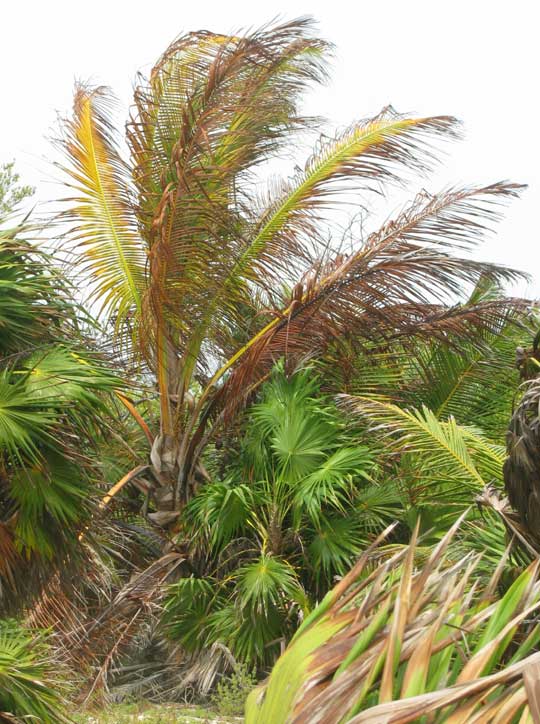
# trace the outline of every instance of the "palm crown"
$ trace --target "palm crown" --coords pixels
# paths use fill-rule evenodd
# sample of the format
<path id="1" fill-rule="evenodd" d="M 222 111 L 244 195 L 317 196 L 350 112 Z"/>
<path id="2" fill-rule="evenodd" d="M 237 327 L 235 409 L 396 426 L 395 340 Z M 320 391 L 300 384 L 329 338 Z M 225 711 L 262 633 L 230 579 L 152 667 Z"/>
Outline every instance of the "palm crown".
<path id="1" fill-rule="evenodd" d="M 358 122 L 333 137 L 322 136 L 306 166 L 294 178 L 275 183 L 261 197 L 254 173 L 261 163 L 276 155 L 295 132 L 317 124 L 299 114 L 300 95 L 309 84 L 323 82 L 329 45 L 311 35 L 311 23 L 303 19 L 239 37 L 202 32 L 181 36 L 160 58 L 147 80 L 140 78 L 127 131 L 130 161 L 123 160 L 111 121 L 114 100 L 106 88 L 77 87 L 73 117 L 66 122 L 63 143 L 72 193 L 64 214 L 73 222 L 71 236 L 90 290 L 105 315 L 114 320 L 117 339 L 142 358 L 156 376 L 160 403 L 160 429 L 155 438 L 141 419 L 152 445 L 152 466 L 156 487 L 169 488 L 168 508 L 188 498 L 194 480 L 203 473 L 199 459 L 214 430 L 236 410 L 263 381 L 277 358 L 322 354 L 335 340 L 346 339 L 355 346 L 383 348 L 396 341 L 410 345 L 420 338 L 445 339 L 449 334 L 477 341 L 479 332 L 495 331 L 520 302 L 500 298 L 456 304 L 456 294 L 482 277 L 500 282 L 516 277 L 513 271 L 452 254 L 478 241 L 496 213 L 496 204 L 517 195 L 520 187 L 506 183 L 421 194 L 404 210 L 345 254 L 332 250 L 322 236 L 322 222 L 344 193 L 377 190 L 381 183 L 399 181 L 412 171 L 423 172 L 434 160 L 433 143 L 440 137 L 456 137 L 459 124 L 451 117 L 410 118 L 386 110 L 371 120 Z"/>

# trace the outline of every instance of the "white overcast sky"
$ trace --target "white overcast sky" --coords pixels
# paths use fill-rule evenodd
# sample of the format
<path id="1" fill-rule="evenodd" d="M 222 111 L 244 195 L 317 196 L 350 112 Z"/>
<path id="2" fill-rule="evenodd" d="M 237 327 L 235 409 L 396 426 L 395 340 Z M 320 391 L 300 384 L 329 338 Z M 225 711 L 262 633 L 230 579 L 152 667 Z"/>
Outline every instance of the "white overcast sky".
<path id="1" fill-rule="evenodd" d="M 49 161 L 55 156 L 47 139 L 53 130 L 57 113 L 67 114 L 75 78 L 112 86 L 126 110 L 130 103 L 134 77 L 138 70 L 147 71 L 176 34 L 199 29 L 227 32 L 260 25 L 274 18 L 289 19 L 308 14 L 318 21 L 320 35 L 336 45 L 331 83 L 306 99 L 306 111 L 326 116 L 332 126 L 343 127 L 353 120 L 377 113 L 383 106 L 391 104 L 400 112 L 455 115 L 465 122 L 466 139 L 450 147 L 444 168 L 427 187 L 434 190 L 448 183 L 486 183 L 503 179 L 529 184 L 529 190 L 509 208 L 496 236 L 487 240 L 480 256 L 528 271 L 535 279 L 529 287 L 521 286 L 518 291 L 540 297 L 540 257 L 537 221 L 540 208 L 539 57 L 539 3 L 535 0 L 420 0 L 373 2 L 362 0 L 268 0 L 259 3 L 240 0 L 204 0 L 186 2 L 167 0 L 95 0 L 80 2 L 64 0 L 0 0 L 0 162 L 15 158 L 24 181 L 36 185 L 38 200 L 45 201 L 58 197 Z"/>

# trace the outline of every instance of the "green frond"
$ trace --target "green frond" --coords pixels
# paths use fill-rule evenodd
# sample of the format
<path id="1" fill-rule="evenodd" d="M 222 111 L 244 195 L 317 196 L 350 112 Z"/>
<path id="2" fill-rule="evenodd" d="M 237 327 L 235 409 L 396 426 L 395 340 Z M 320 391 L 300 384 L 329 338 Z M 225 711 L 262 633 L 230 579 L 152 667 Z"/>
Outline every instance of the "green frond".
<path id="1" fill-rule="evenodd" d="M 52 427 L 56 420 L 56 415 L 43 404 L 43 400 L 36 399 L 28 389 L 23 381 L 18 380 L 12 371 L 4 370 L 0 375 L 0 453 L 6 453 L 12 460 L 20 462 L 24 460 L 35 461 L 39 460 L 38 444 L 50 438 Z"/>
<path id="2" fill-rule="evenodd" d="M 247 524 L 257 501 L 257 493 L 252 487 L 245 483 L 239 483 L 229 479 L 223 482 L 212 482 L 202 487 L 186 507 L 185 516 L 191 527 L 195 540 L 202 535 L 206 535 L 212 547 L 219 549 L 228 543 L 236 536 L 240 534 Z"/>
<path id="3" fill-rule="evenodd" d="M 80 416 L 89 411 L 100 412 L 106 411 L 105 395 L 111 395 L 115 390 L 124 386 L 123 382 L 98 359 L 82 351 L 61 344 L 35 353 L 23 359 L 15 374 L 19 378 L 23 378 L 27 391 L 37 400 L 42 399 L 44 406 L 56 406 Z"/>
<path id="4" fill-rule="evenodd" d="M 278 606 L 284 595 L 286 600 L 291 600 L 301 604 L 305 604 L 305 594 L 291 565 L 285 561 L 263 553 L 258 560 L 243 566 L 236 572 L 234 577 L 239 591 L 239 603 L 240 607 L 266 616 L 273 606 Z"/>
<path id="5" fill-rule="evenodd" d="M 211 614 L 221 609 L 225 602 L 214 580 L 191 576 L 182 579 L 169 587 L 164 605 L 163 623 L 168 634 L 173 640 L 178 640 L 187 651 L 198 651 L 208 644 Z"/>
<path id="6" fill-rule="evenodd" d="M 65 319 L 69 313 L 67 285 L 52 265 L 50 257 L 15 236 L 15 232 L 4 233 L 0 230 L 0 353 L 5 357 L 52 339 L 60 333 L 62 323 L 69 325 L 70 321 Z"/>
<path id="7" fill-rule="evenodd" d="M 369 398 L 354 397 L 342 395 L 340 399 L 345 408 L 367 420 L 373 433 L 382 438 L 387 452 L 407 456 L 408 464 L 416 471 L 421 485 L 427 488 L 445 481 L 458 497 L 482 488 L 488 483 L 502 480 L 503 453 L 501 449 L 488 442 L 479 431 L 459 426 L 453 418 L 443 421 L 438 420 L 434 413 L 424 406 L 421 410 L 401 408 L 394 404 Z"/>
<path id="8" fill-rule="evenodd" d="M 303 510 L 313 522 L 317 524 L 322 509 L 327 506 L 344 514 L 348 508 L 358 488 L 362 487 L 360 481 L 365 484 L 370 478 L 368 471 L 373 468 L 374 459 L 366 447 L 341 447 L 320 462 L 315 470 L 299 481 L 294 492 L 294 504 L 297 510 Z"/>
<path id="9" fill-rule="evenodd" d="M 89 513 L 90 505 L 89 495 L 90 491 L 87 471 L 58 453 L 47 451 L 40 463 L 33 466 L 25 466 L 14 472 L 9 481 L 9 496 L 16 509 L 15 541 L 16 547 L 27 554 L 34 552 L 49 559 L 59 556 L 66 545 L 72 544 Z"/>
<path id="10" fill-rule="evenodd" d="M 368 189 L 377 181 L 397 180 L 400 167 L 402 171 L 422 170 L 433 160 L 429 142 L 430 137 L 441 135 L 455 136 L 456 120 L 449 117 L 417 118 L 402 117 L 389 110 L 384 110 L 379 116 L 352 126 L 334 138 L 322 137 L 318 147 L 306 164 L 305 170 L 291 181 L 283 183 L 276 195 L 261 212 L 255 233 L 239 264 L 253 263 L 262 271 L 274 267 L 277 278 L 289 278 L 292 259 L 296 255 L 299 260 L 305 259 L 301 244 L 308 238 L 319 238 L 321 214 L 333 206 L 336 193 L 341 188 Z"/>
<path id="11" fill-rule="evenodd" d="M 366 544 L 358 520 L 352 515 L 348 514 L 341 516 L 335 515 L 319 516 L 319 521 L 309 541 L 309 565 L 312 566 L 314 578 L 319 585 L 323 582 L 331 584 L 333 576 L 344 574 Z"/>
<path id="12" fill-rule="evenodd" d="M 10 717 L 8 721 L 38 721 L 44 724 L 70 724 L 70 720 L 63 712 L 65 702 L 62 696 L 65 686 L 58 675 L 58 664 L 52 661 L 43 633 L 22 628 L 17 622 L 7 619 L 0 621 L 0 711 Z"/>

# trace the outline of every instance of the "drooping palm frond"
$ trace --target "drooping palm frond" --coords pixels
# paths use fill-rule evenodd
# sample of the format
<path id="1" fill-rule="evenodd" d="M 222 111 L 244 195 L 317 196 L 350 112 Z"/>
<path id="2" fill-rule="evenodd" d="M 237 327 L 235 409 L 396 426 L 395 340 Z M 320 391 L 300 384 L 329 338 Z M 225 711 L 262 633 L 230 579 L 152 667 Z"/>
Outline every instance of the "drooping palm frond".
<path id="1" fill-rule="evenodd" d="M 349 394 L 392 401 L 401 406 L 419 408 L 423 405 L 431 409 L 438 419 L 445 420 L 451 415 L 461 424 L 477 426 L 492 440 L 500 440 L 507 425 L 508 411 L 511 407 L 517 378 L 516 363 L 516 349 L 532 336 L 533 313 L 526 308 L 509 314 L 498 329 L 481 331 L 472 343 L 461 339 L 458 346 L 451 336 L 446 341 L 420 340 L 411 348 L 410 344 L 395 344 L 386 349 L 375 346 L 359 352 L 346 341 L 337 341 L 323 359 L 322 363 L 328 388 L 337 389 Z M 503 295 L 499 286 L 482 277 L 466 303 L 475 304 L 501 299 Z"/>
<path id="2" fill-rule="evenodd" d="M 79 638 L 79 644 L 88 648 L 87 659 L 94 664 L 94 670 L 86 693 L 86 701 L 107 687 L 110 671 L 114 663 L 122 653 L 127 648 L 148 615 L 156 611 L 159 601 L 163 594 L 166 584 L 175 570 L 183 563 L 184 557 L 176 552 L 170 552 L 155 560 L 142 571 L 136 571 L 130 580 L 124 583 L 107 605 L 103 607 L 97 616 L 86 622 Z"/>
<path id="3" fill-rule="evenodd" d="M 171 325 L 188 357 L 183 363 L 188 379 L 204 338 L 225 333 L 228 320 L 238 320 L 235 303 L 248 299 L 242 275 L 233 275 L 217 308 L 209 310 L 209 304 L 242 249 L 245 223 L 242 217 L 243 176 L 268 157 L 293 130 L 303 123 L 297 112 L 298 97 L 307 84 L 324 78 L 322 59 L 327 44 L 307 35 L 310 23 L 302 20 L 258 31 L 243 37 L 218 35 L 207 32 L 188 34 L 175 41 L 156 65 L 147 84 L 141 84 L 135 93 L 136 115 L 127 133 L 133 156 L 135 182 L 139 191 L 139 218 L 151 248 L 149 274 L 151 306 L 160 311 L 167 310 L 166 326 Z"/>
<path id="4" fill-rule="evenodd" d="M 463 341 L 458 348 L 450 343 L 429 343 L 419 347 L 414 355 L 396 355 L 395 363 L 402 369 L 399 398 L 401 404 L 417 407 L 424 403 L 440 420 L 452 415 L 459 423 L 479 427 L 494 440 L 501 439 L 513 398 L 513 389 L 517 375 L 515 367 L 516 348 L 532 335 L 530 315 L 524 310 L 517 309 L 514 314 L 509 314 L 507 320 L 501 320 L 500 328 L 480 334 L 474 344 Z M 480 279 L 468 302 L 473 304 L 494 301 L 502 297 L 501 289 L 487 279 Z"/>
<path id="5" fill-rule="evenodd" d="M 306 86 L 325 79 L 324 57 L 329 45 L 310 35 L 312 24 L 307 18 L 265 28 L 243 36 L 227 36 L 204 31 L 183 35 L 172 43 L 155 65 L 148 81 L 142 79 L 135 93 L 135 113 L 128 131 L 140 201 L 139 208 L 140 221 L 149 237 L 156 232 L 151 227 L 165 190 L 169 187 L 197 192 L 203 185 L 207 192 L 220 193 L 214 182 L 219 179 L 227 194 L 232 179 L 266 158 L 288 137 L 291 130 L 304 125 L 305 119 L 298 116 L 298 100 Z"/>
<path id="6" fill-rule="evenodd" d="M 430 139 L 457 137 L 458 122 L 452 117 L 414 118 L 401 116 L 388 107 L 376 117 L 359 122 L 332 138 L 323 136 L 313 154 L 308 160 L 303 171 L 291 180 L 283 182 L 270 196 L 260 212 L 253 237 L 244 255 L 252 258 L 268 287 L 286 279 L 296 282 L 294 275 L 303 259 L 299 255 L 295 264 L 286 266 L 283 254 L 290 263 L 289 255 L 296 245 L 307 245 L 320 237 L 325 214 L 338 201 L 335 197 L 345 190 L 368 190 L 380 183 L 399 180 L 407 173 L 424 171 L 434 163 L 435 157 L 430 148 Z M 316 246 L 312 249 L 319 256 L 322 250 Z"/>
<path id="7" fill-rule="evenodd" d="M 317 270 L 285 300 L 280 315 L 261 330 L 225 366 L 234 369 L 226 384 L 229 396 L 235 398 L 231 390 L 246 389 L 282 355 L 321 354 L 333 340 L 357 338 L 359 345 L 385 345 L 398 340 L 416 341 L 420 338 L 447 340 L 448 336 L 474 341 L 480 333 L 498 331 L 507 318 L 526 305 L 522 300 L 474 300 L 470 303 L 456 304 L 456 297 L 465 284 L 475 285 L 481 277 L 503 281 L 520 277 L 517 272 L 494 265 L 456 257 L 450 253 L 452 246 L 473 245 L 489 227 L 489 220 L 497 216 L 496 205 L 515 196 L 520 188 L 513 184 L 497 184 L 487 187 L 445 192 L 437 196 L 421 195 L 411 207 L 369 237 L 359 250 L 348 256 L 340 255 L 331 263 Z"/>
<path id="8" fill-rule="evenodd" d="M 230 286 L 239 278 L 244 278 L 263 291 L 272 300 L 278 287 L 288 281 L 293 287 L 300 273 L 324 252 L 321 236 L 328 211 L 339 203 L 339 191 L 353 190 L 358 193 L 384 181 L 398 180 L 405 170 L 423 171 L 433 159 L 429 150 L 429 139 L 439 136 L 454 137 L 457 122 L 451 117 L 417 118 L 402 117 L 387 108 L 377 117 L 360 122 L 332 138 L 322 137 L 314 153 L 308 160 L 304 170 L 269 193 L 269 197 L 253 215 L 255 219 L 245 232 L 244 248 L 234 262 L 219 290 L 221 295 L 230 295 Z M 213 310 L 219 299 L 215 298 L 211 306 Z"/>
<path id="9" fill-rule="evenodd" d="M 530 689 L 527 674 L 534 675 L 540 665 L 540 655 L 534 652 L 540 637 L 540 630 L 534 613 L 540 605 L 537 561 L 530 565 L 503 594 L 496 593 L 503 567 L 497 566 L 490 580 L 483 587 L 475 577 L 479 559 L 468 556 L 456 562 L 447 551 L 460 526 L 456 523 L 421 565 L 414 565 L 417 552 L 416 532 L 409 545 L 375 567 L 369 566 L 373 549 L 365 552 L 357 563 L 301 625 L 288 648 L 276 664 L 268 681 L 249 696 L 246 709 L 246 724 L 314 724 L 332 722 L 405 724 L 428 716 L 435 722 L 471 723 L 512 721 L 538 713 L 536 699 Z"/>
<path id="10" fill-rule="evenodd" d="M 111 120 L 114 101 L 109 91 L 102 87 L 92 89 L 79 85 L 75 91 L 73 119 L 64 122 L 64 138 L 60 141 L 68 163 L 62 168 L 69 178 L 68 185 L 76 195 L 66 200 L 66 207 L 62 217 L 73 223 L 72 234 L 83 262 L 79 267 L 83 279 L 108 315 L 114 317 L 119 328 L 127 319 L 140 312 L 145 286 L 146 252 L 144 242 L 138 234 L 132 207 L 132 200 L 127 166 L 120 156 Z"/>

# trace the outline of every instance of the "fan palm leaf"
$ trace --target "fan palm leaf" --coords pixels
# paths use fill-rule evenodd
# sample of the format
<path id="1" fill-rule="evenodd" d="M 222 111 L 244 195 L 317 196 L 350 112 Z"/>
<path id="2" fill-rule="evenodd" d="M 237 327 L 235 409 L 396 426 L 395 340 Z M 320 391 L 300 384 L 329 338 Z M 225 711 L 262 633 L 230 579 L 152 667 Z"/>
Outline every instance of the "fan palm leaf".
<path id="1" fill-rule="evenodd" d="M 14 621 L 4 619 L 0 624 L 0 721 L 5 712 L 6 721 L 17 723 L 33 719 L 48 724 L 70 724 L 71 720 L 63 713 L 64 701 L 61 692 L 65 688 L 54 671 L 54 663 L 46 657 L 48 653 L 43 633 L 26 630 Z"/>

